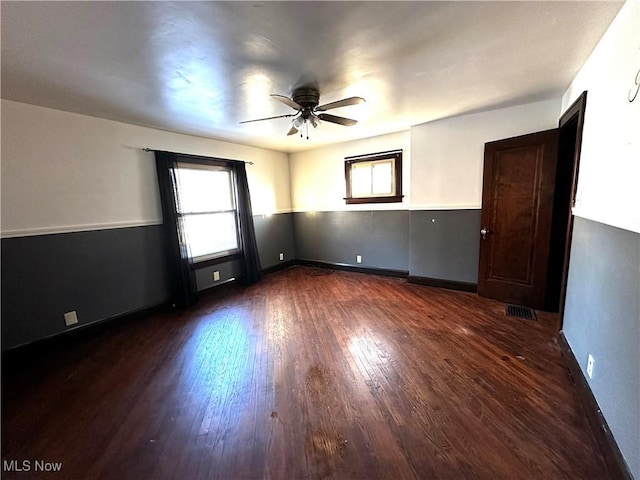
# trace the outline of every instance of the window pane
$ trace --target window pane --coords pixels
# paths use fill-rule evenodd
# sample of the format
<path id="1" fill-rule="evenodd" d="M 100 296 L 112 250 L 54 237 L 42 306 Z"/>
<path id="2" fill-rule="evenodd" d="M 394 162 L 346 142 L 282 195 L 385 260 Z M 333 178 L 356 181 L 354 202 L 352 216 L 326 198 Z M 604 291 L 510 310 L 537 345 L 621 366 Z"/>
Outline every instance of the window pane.
<path id="1" fill-rule="evenodd" d="M 377 203 L 397 203 L 403 201 L 402 188 L 402 150 L 394 150 L 394 151 L 347 157 L 345 158 L 346 204 Z"/>
<path id="2" fill-rule="evenodd" d="M 371 163 L 357 163 L 352 165 L 351 172 L 351 181 L 352 197 L 356 197 L 371 196 Z"/>
<path id="3" fill-rule="evenodd" d="M 193 215 L 186 215 L 183 217 L 183 223 L 190 249 L 191 256 L 195 257 L 233 250 L 238 248 L 236 228 L 235 212 L 225 212 L 220 213 Z"/>
<path id="4" fill-rule="evenodd" d="M 177 172 L 178 174 L 180 211 L 183 213 L 206 212 L 229 210 L 233 209 L 230 172 L 227 170 L 218 170 L 192 169 L 180 167 Z"/>
<path id="5" fill-rule="evenodd" d="M 392 163 L 391 161 L 385 161 L 383 162 L 377 162 L 372 164 L 372 195 L 393 195 L 393 186 Z"/>

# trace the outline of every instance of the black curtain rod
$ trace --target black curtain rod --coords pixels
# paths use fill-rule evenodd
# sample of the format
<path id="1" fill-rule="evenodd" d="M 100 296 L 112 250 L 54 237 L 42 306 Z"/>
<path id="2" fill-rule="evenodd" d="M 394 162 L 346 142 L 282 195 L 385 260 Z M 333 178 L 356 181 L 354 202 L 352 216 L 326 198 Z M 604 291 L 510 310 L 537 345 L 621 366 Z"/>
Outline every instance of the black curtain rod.
<path id="1" fill-rule="evenodd" d="M 175 152 L 170 152 L 180 155 L 195 157 L 206 157 L 204 156 L 190 154 L 187 154 Z M 158 150 L 151 149 L 147 147 L 141 149 L 144 151 L 147 152 L 155 152 Z M 250 161 L 236 160 L 232 160 L 235 161 L 240 161 L 247 164 L 252 165 L 254 165 L 254 162 Z M 210 158 L 216 159 L 217 161 L 217 158 L 211 157 Z"/>
<path id="2" fill-rule="evenodd" d="M 402 153 L 403 151 L 402 149 L 398 149 L 396 150 L 378 152 L 360 155 L 356 155 L 343 158 L 346 160 L 355 159 L 361 159 L 374 156 L 391 155 L 399 153 Z"/>

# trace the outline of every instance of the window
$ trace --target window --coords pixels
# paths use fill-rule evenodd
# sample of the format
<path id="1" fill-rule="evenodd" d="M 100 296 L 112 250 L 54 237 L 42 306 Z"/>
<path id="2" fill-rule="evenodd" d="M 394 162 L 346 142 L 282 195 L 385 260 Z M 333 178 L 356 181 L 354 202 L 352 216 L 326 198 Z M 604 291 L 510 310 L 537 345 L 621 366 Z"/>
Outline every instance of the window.
<path id="1" fill-rule="evenodd" d="M 195 262 L 213 259 L 237 253 L 238 245 L 237 215 L 232 172 L 229 168 L 219 166 L 179 163 L 176 172 L 178 188 L 178 215 L 183 227 L 191 256 Z"/>
<path id="2" fill-rule="evenodd" d="M 390 203 L 402 201 L 402 151 L 392 151 L 345 158 L 346 204 L 375 203 Z"/>

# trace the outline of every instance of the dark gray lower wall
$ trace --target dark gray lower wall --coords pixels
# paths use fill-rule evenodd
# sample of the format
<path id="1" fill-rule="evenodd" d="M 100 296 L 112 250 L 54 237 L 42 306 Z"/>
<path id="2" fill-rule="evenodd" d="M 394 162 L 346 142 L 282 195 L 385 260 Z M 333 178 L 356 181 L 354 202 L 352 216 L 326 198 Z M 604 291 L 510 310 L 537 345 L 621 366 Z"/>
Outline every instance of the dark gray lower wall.
<path id="1" fill-rule="evenodd" d="M 238 278 L 242 275 L 242 268 L 240 260 L 234 260 L 197 269 L 195 271 L 197 290 L 201 291 L 229 281 Z M 219 280 L 215 281 L 214 278 L 214 272 L 219 272 Z"/>
<path id="2" fill-rule="evenodd" d="M 405 210 L 394 210 L 392 211 L 343 211 L 294 213 L 295 250 L 298 259 L 364 267 L 408 271 L 409 212 Z M 362 264 L 357 264 L 356 255 L 362 255 Z"/>
<path id="3" fill-rule="evenodd" d="M 80 326 L 140 310 L 166 302 L 170 296 L 162 245 L 162 227 L 157 225 L 139 227 L 2 239 L 2 350 L 31 342 L 69 330 L 64 324 L 63 313 L 73 310 L 77 311 Z M 475 283 L 477 279 L 479 210 L 423 211 L 392 210 L 388 211 L 345 211 L 263 215 L 254 216 L 254 223 L 262 268 L 277 266 L 282 252 L 284 261 L 298 259 L 374 268 L 407 271 L 412 275 L 454 281 Z M 237 260 L 196 270 L 198 290 L 203 290 L 238 276 L 240 269 Z M 220 271 L 220 281 L 213 281 L 213 271 Z M 362 255 L 362 264 L 357 264 L 356 255 Z"/>
<path id="4" fill-rule="evenodd" d="M 410 212 L 409 257 L 409 275 L 445 280 L 477 284 L 480 239 L 479 235 L 481 210 L 476 209 L 466 210 L 414 210 Z"/>
<path id="5" fill-rule="evenodd" d="M 298 259 L 367 267 L 408 271 L 410 275 L 457 282 L 477 283 L 479 250 L 480 209 L 463 210 L 423 210 L 303 212 L 293 214 L 295 249 Z M 356 264 L 356 255 L 362 255 L 362 265 Z"/>
<path id="6" fill-rule="evenodd" d="M 2 289 L 2 350 L 14 347 L 60 333 L 71 328 L 64 325 L 63 313 L 76 310 L 80 326 L 163 303 L 168 300 L 169 292 L 162 246 L 161 226 L 148 226 L 2 239 L 1 247 Z"/>
<path id="7" fill-rule="evenodd" d="M 590 385 L 591 389 L 634 477 L 640 479 L 640 261 L 640 234 L 605 225 L 600 223 L 576 217 L 574 225 L 563 327 L 564 334 Z M 594 358 L 593 378 L 589 380 L 586 374 L 587 354 L 592 354 Z"/>
<path id="8" fill-rule="evenodd" d="M 275 266 L 283 261 L 290 261 L 296 258 L 296 254 L 294 242 L 294 233 L 293 214 L 289 213 L 279 213 L 281 214 L 263 215 L 256 215 L 253 217 L 256 236 L 261 263 L 263 269 Z M 279 253 L 283 253 L 283 260 L 279 260 Z"/>
<path id="9" fill-rule="evenodd" d="M 2 350 L 26 344 L 82 326 L 120 315 L 127 314 L 167 302 L 170 296 L 166 265 L 163 252 L 162 225 L 146 226 L 1 239 L 2 298 Z M 263 269 L 276 264 L 282 251 L 286 261 L 295 258 L 293 235 L 293 221 L 291 213 L 254 217 L 257 241 Z M 195 270 L 198 290 L 202 290 L 240 275 L 240 267 L 237 260 Z M 65 327 L 63 314 L 73 310 L 77 312 L 79 323 L 73 327 Z M 213 274 L 216 270 L 220 272 L 220 281 L 213 282 Z"/>

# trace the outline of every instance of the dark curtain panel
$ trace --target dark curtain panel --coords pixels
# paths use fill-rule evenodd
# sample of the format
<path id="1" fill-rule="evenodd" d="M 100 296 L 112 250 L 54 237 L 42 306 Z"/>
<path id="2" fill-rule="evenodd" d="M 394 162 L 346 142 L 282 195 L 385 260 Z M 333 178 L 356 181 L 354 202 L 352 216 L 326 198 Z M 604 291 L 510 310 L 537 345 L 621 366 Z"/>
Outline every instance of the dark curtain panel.
<path id="1" fill-rule="evenodd" d="M 177 307 L 188 307 L 197 301 L 196 283 L 194 271 L 191 267 L 191 261 L 181 221 L 178 215 L 179 205 L 176 171 L 177 165 L 177 155 L 169 152 L 155 151 L 157 173 L 161 200 L 165 246 L 170 272 L 170 283 L 172 290 L 172 303 Z"/>
<path id="2" fill-rule="evenodd" d="M 245 162 L 234 162 L 234 168 L 236 175 L 236 181 L 238 208 L 238 213 L 240 225 L 240 245 L 243 268 L 243 281 L 247 284 L 252 284 L 257 282 L 262 278 L 262 274 L 254 227 L 252 210 L 249 189 L 246 172 Z"/>

